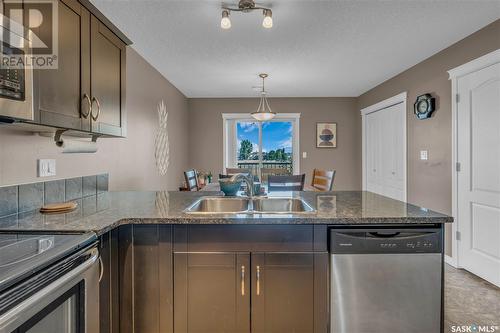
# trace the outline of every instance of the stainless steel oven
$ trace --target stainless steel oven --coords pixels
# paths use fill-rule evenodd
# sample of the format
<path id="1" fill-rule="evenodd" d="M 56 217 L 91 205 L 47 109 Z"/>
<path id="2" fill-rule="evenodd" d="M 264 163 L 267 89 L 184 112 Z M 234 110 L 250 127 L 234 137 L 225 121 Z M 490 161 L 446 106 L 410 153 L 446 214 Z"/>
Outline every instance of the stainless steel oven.
<path id="1" fill-rule="evenodd" d="M 46 258 L 38 258 L 39 262 L 50 259 L 51 263 L 40 269 L 35 265 L 36 274 L 18 274 L 19 270 L 11 269 L 10 275 L 0 281 L 3 290 L 0 295 L 0 332 L 61 333 L 93 333 L 99 331 L 99 277 L 100 273 L 99 256 L 94 235 L 85 237 L 74 235 L 74 243 L 66 242 L 66 247 L 57 249 L 57 238 L 65 235 L 51 236 L 42 235 L 19 239 L 4 246 L 0 246 L 0 256 L 11 257 L 7 260 L 0 260 L 0 266 L 11 263 L 13 258 L 9 252 L 9 247 L 19 243 L 31 243 L 23 245 L 25 249 L 21 255 L 28 261 L 32 261 L 42 254 Z M 54 261 L 52 256 L 45 253 L 50 252 L 59 257 Z M 20 250 L 18 245 L 15 249 Z"/>

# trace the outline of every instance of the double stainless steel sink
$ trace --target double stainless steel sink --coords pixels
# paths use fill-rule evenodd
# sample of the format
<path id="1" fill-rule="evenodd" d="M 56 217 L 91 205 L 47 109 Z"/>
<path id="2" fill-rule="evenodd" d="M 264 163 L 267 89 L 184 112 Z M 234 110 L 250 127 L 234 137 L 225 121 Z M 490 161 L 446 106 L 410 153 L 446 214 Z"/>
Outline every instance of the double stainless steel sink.
<path id="1" fill-rule="evenodd" d="M 308 203 L 301 199 L 297 198 L 255 198 L 251 199 L 246 197 L 202 197 L 186 209 L 185 212 L 191 214 L 311 214 L 316 212 Z"/>

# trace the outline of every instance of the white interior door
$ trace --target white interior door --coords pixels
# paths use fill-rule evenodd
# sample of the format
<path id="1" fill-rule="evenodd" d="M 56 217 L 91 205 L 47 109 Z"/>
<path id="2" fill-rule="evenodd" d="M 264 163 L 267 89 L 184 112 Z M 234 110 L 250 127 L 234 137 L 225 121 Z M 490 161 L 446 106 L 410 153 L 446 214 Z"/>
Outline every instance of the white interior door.
<path id="1" fill-rule="evenodd" d="M 457 90 L 460 100 L 457 106 L 457 154 L 461 169 L 458 175 L 458 218 L 461 237 L 459 245 L 459 260 L 460 266 L 493 283 L 500 287 L 500 64 L 495 64 L 457 79 Z"/>
<path id="2" fill-rule="evenodd" d="M 405 170 L 406 151 L 405 147 L 406 143 L 405 133 L 406 111 L 403 103 L 399 103 L 374 112 L 366 114 L 364 119 L 365 123 L 365 164 L 366 190 L 372 192 L 387 196 L 395 199 L 406 201 Z"/>

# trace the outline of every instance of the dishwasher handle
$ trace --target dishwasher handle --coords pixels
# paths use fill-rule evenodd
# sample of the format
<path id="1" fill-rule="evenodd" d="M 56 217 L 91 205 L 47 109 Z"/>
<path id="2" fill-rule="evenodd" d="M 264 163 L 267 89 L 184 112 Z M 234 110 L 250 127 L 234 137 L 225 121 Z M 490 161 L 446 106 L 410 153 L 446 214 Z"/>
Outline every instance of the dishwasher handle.
<path id="1" fill-rule="evenodd" d="M 370 232 L 369 234 L 374 237 L 381 238 L 391 238 L 399 236 L 402 233 L 400 232 L 390 232 L 386 233 L 382 232 Z"/>

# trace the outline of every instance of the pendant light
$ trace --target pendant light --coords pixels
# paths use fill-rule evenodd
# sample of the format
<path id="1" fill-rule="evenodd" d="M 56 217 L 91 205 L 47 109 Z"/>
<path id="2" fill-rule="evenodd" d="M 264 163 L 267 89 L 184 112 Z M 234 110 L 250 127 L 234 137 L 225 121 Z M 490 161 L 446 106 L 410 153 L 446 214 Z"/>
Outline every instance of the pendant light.
<path id="1" fill-rule="evenodd" d="M 267 94 L 265 90 L 265 86 L 264 84 L 265 80 L 268 76 L 268 74 L 263 73 L 258 75 L 260 76 L 258 77 L 262 78 L 262 88 L 260 100 L 259 105 L 257 111 L 251 113 L 252 117 L 259 121 L 268 121 L 272 119 L 277 115 L 273 112 L 270 107 L 267 98 Z"/>

